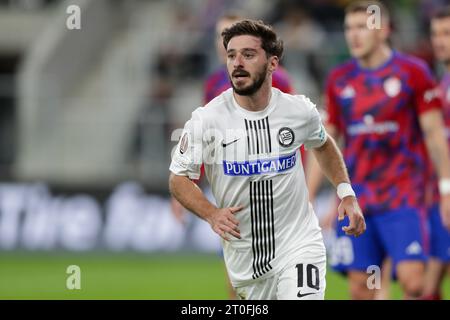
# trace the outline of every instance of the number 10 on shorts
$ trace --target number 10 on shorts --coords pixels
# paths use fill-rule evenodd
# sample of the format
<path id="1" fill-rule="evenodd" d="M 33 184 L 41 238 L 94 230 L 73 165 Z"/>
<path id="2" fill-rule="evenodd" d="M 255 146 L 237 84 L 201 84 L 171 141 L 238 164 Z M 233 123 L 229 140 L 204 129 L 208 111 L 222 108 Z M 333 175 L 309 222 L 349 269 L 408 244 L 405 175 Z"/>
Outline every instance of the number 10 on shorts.
<path id="1" fill-rule="evenodd" d="M 320 290 L 319 270 L 315 265 L 311 264 L 307 264 L 306 267 L 302 264 L 298 264 L 296 265 L 297 271 L 297 282 L 298 280 L 297 286 L 300 288 L 304 287 L 304 274 L 306 274 L 306 283 L 308 287 L 313 289 Z"/>

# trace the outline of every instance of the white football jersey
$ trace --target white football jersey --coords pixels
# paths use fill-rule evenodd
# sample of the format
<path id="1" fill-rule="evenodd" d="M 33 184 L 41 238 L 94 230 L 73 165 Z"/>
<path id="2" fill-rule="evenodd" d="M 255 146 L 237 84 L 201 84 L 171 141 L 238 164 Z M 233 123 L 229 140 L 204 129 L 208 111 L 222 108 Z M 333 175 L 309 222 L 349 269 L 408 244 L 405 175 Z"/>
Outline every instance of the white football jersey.
<path id="1" fill-rule="evenodd" d="M 302 254 L 324 254 L 324 246 L 318 221 L 308 200 L 308 193 L 299 149 L 303 144 L 307 148 L 314 148 L 322 146 L 327 138 L 319 113 L 313 103 L 306 96 L 285 94 L 273 87 L 269 104 L 264 110 L 256 112 L 248 111 L 238 105 L 230 88 L 203 107 L 198 108 L 192 113 L 192 117 L 186 124 L 179 143 L 173 155 L 170 169 L 174 174 L 186 176 L 192 179 L 199 179 L 202 162 L 217 204 L 219 208 L 243 206 L 245 208 L 235 214 L 239 222 L 241 240 L 229 235 L 230 241 L 222 241 L 225 260 L 231 281 L 234 287 L 245 285 L 257 279 L 263 279 L 280 270 L 290 260 Z"/>

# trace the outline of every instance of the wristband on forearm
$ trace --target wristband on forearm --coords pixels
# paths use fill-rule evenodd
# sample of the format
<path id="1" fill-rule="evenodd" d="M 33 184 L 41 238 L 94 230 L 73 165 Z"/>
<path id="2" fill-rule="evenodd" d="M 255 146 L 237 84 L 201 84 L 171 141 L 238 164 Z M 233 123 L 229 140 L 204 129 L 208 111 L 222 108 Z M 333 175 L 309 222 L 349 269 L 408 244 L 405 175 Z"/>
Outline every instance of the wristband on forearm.
<path id="1" fill-rule="evenodd" d="M 337 193 L 338 197 L 342 200 L 344 198 L 348 196 L 357 196 L 352 188 L 351 184 L 347 183 L 340 183 L 337 187 Z"/>
<path id="2" fill-rule="evenodd" d="M 450 195 L 450 178 L 441 178 L 439 181 L 439 192 L 441 196 L 448 195 Z"/>

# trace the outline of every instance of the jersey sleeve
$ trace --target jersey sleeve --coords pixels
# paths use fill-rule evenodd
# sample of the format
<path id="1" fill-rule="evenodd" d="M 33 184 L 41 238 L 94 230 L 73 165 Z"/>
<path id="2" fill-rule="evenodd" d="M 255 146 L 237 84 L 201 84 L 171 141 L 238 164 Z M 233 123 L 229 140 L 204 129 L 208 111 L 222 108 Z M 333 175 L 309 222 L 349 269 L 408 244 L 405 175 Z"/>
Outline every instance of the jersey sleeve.
<path id="1" fill-rule="evenodd" d="M 439 92 L 438 87 L 433 77 L 431 72 L 427 66 L 423 63 L 414 68 L 413 77 L 414 85 L 415 93 L 414 91 L 415 106 L 418 114 L 421 114 L 436 108 L 439 109 L 441 108 L 441 101 L 439 98 Z"/>
<path id="2" fill-rule="evenodd" d="M 315 105 L 307 98 L 303 97 L 304 102 L 307 104 L 310 110 L 310 115 L 308 123 L 307 132 L 307 138 L 304 144 L 306 149 L 312 149 L 321 147 L 325 143 L 327 139 L 327 135 L 324 127 L 322 121 L 320 114 L 317 109 Z"/>
<path id="3" fill-rule="evenodd" d="M 203 145 L 203 136 L 202 121 L 198 114 L 194 111 L 190 120 L 186 122 L 180 139 L 172 156 L 172 159 L 169 170 L 176 175 L 185 176 L 189 177 L 191 179 L 195 180 L 199 179 L 201 172 Z"/>

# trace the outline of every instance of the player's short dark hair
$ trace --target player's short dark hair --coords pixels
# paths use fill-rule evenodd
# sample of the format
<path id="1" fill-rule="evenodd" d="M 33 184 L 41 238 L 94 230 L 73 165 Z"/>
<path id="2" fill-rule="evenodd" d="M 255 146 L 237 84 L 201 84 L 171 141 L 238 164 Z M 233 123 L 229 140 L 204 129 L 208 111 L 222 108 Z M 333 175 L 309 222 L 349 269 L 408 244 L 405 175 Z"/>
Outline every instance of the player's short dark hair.
<path id="1" fill-rule="evenodd" d="M 358 1 L 350 3 L 345 9 L 345 14 L 354 13 L 360 12 L 369 13 L 368 9 L 369 7 L 374 5 L 379 7 L 382 19 L 388 19 L 385 21 L 390 21 L 390 16 L 389 11 L 385 4 L 379 1 L 373 0 L 361 0 L 363 1 Z"/>
<path id="2" fill-rule="evenodd" d="M 262 43 L 261 46 L 265 51 L 268 57 L 272 56 L 276 56 L 281 59 L 283 52 L 283 42 L 279 39 L 271 26 L 266 24 L 260 20 L 251 20 L 247 19 L 235 23 L 230 27 L 226 29 L 222 32 L 223 43 L 226 50 L 230 40 L 234 37 L 242 35 L 249 35 L 254 36 L 260 38 Z"/>
<path id="3" fill-rule="evenodd" d="M 432 14 L 431 19 L 439 19 L 450 18 L 450 5 L 449 5 L 442 7 L 438 9 Z"/>

